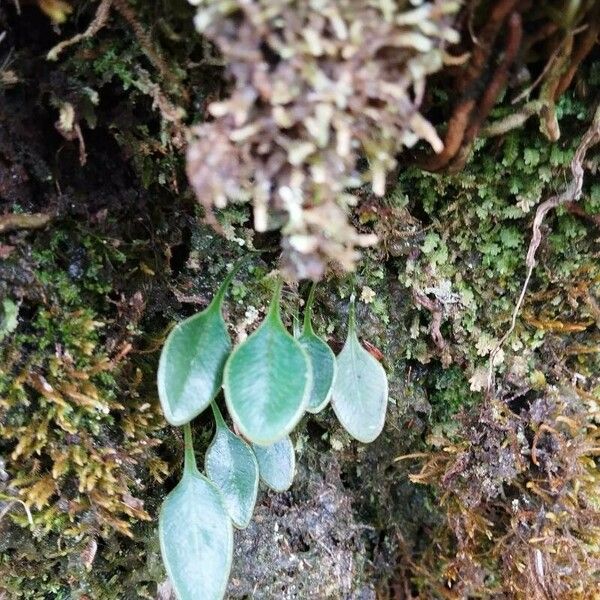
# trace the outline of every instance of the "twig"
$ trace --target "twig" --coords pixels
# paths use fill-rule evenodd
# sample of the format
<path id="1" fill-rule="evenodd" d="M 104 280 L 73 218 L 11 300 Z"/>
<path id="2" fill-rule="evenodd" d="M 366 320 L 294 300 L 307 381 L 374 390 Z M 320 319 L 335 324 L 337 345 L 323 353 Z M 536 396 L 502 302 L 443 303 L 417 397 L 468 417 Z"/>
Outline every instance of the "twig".
<path id="1" fill-rule="evenodd" d="M 0 215 L 0 234 L 15 230 L 28 229 L 40 229 L 47 225 L 52 218 L 50 214 L 37 213 L 12 214 Z"/>
<path id="2" fill-rule="evenodd" d="M 543 102 L 539 100 L 534 100 L 526 104 L 519 110 L 482 128 L 480 132 L 480 136 L 485 137 L 492 137 L 502 135 L 512 130 L 521 126 L 532 116 L 539 114 L 543 106 Z"/>
<path id="3" fill-rule="evenodd" d="M 529 95 L 545 78 L 548 72 L 552 68 L 563 45 L 565 39 L 561 39 L 552 52 L 542 71 L 533 83 L 517 95 L 510 103 L 514 105 L 519 103 L 523 99 L 529 96 Z M 568 33 L 568 35 L 573 36 L 587 28 L 588 27 L 578 28 Z M 555 23 L 551 22 L 546 25 L 550 31 L 555 32 L 557 28 Z M 531 40 L 529 40 L 530 44 L 523 49 L 524 55 L 531 46 Z M 561 91 L 556 97 L 556 98 L 563 93 Z"/>
<path id="4" fill-rule="evenodd" d="M 560 46 L 555 59 L 541 88 L 539 98 L 544 103 L 541 111 L 540 130 L 550 141 L 557 141 L 560 137 L 560 130 L 556 113 L 556 106 L 557 90 L 572 51 L 573 41 L 573 34 L 569 34 L 563 41 Z"/>
<path id="5" fill-rule="evenodd" d="M 544 202 L 537 208 L 532 228 L 532 236 L 526 258 L 527 273 L 518 300 L 513 311 L 510 326 L 491 353 L 489 359 L 487 389 L 488 395 L 492 390 L 494 379 L 494 359 L 515 328 L 518 315 L 522 306 L 533 271 L 536 264 L 536 253 L 542 239 L 541 226 L 547 213 L 561 204 L 578 201 L 582 194 L 584 169 L 583 165 L 588 149 L 600 141 L 600 105 L 596 108 L 591 125 L 583 136 L 572 160 L 571 165 L 572 178 L 562 193 L 555 195 Z"/>
<path id="6" fill-rule="evenodd" d="M 511 100 L 511 105 L 516 105 L 522 100 L 528 97 L 531 93 L 544 79 L 554 63 L 562 45 L 562 41 L 553 51 L 550 56 L 541 72 L 532 84 L 519 93 L 515 98 Z"/>
<path id="7" fill-rule="evenodd" d="M 110 11 L 112 0 L 102 0 L 98 7 L 94 18 L 88 27 L 85 31 L 59 43 L 50 50 L 46 56 L 47 60 L 56 61 L 60 53 L 67 48 L 78 43 L 83 40 L 94 36 L 106 25 Z"/>
<path id="8" fill-rule="evenodd" d="M 34 522 L 29 508 L 26 503 L 22 500 L 5 494 L 0 494 L 0 499 L 7 500 L 9 501 L 4 508 L 0 512 L 0 521 L 8 514 L 14 505 L 18 503 L 22 505 L 26 513 L 29 524 L 32 529 L 34 526 Z"/>
<path id="9" fill-rule="evenodd" d="M 417 452 L 413 453 L 399 456 L 394 458 L 392 462 L 398 462 L 415 458 L 428 458 L 430 457 L 430 453 L 422 452 Z"/>
<path id="10" fill-rule="evenodd" d="M 569 65 L 566 71 L 562 76 L 556 90 L 555 100 L 561 96 L 571 84 L 574 77 L 581 63 L 591 51 L 596 43 L 600 30 L 600 19 L 597 14 L 584 33 L 581 40 L 578 44 L 571 57 Z"/>

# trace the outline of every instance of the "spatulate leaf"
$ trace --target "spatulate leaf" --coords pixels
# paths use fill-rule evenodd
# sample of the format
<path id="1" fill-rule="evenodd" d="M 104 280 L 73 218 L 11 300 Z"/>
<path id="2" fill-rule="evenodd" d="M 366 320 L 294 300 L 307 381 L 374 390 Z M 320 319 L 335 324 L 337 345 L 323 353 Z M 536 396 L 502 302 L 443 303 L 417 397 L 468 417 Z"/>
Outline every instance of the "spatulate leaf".
<path id="1" fill-rule="evenodd" d="M 168 574 L 179 600 L 221 600 L 224 596 L 231 566 L 233 542 L 233 528 L 221 495 L 217 487 L 199 472 L 196 466 L 191 443 L 191 433 L 186 425 L 186 462 L 182 479 L 166 498 L 161 509 L 159 520 L 159 535 L 162 557 Z"/>
<path id="2" fill-rule="evenodd" d="M 161 404 L 166 420 L 173 425 L 179 426 L 189 422 L 208 407 L 221 388 L 223 369 L 227 358 L 231 351 L 231 342 L 221 309 L 226 289 L 238 268 L 234 268 L 226 278 L 208 307 L 203 311 L 179 323 L 170 333 L 166 341 L 161 354 L 158 371 L 158 388 Z"/>
<path id="3" fill-rule="evenodd" d="M 253 443 L 268 445 L 276 442 L 292 430 L 304 412 L 309 396 L 312 377 L 308 355 L 299 343 L 286 330 L 281 320 L 279 302 L 281 287 L 279 283 L 272 300 L 268 315 L 258 329 L 233 351 L 225 365 L 223 386 L 228 410 L 243 435 Z"/>
<path id="4" fill-rule="evenodd" d="M 290 488 L 293 482 L 295 471 L 295 454 L 293 445 L 289 436 L 287 436 L 274 444 L 267 446 L 260 446 L 253 444 L 253 449 L 257 459 L 259 468 L 260 478 L 268 487 L 277 492 L 283 492 Z"/>
<path id="5" fill-rule="evenodd" d="M 364 443 L 372 442 L 381 432 L 384 425 L 388 399 L 388 383 L 386 373 L 382 366 L 361 344 L 356 334 L 354 300 L 351 301 L 348 335 L 344 346 L 337 358 L 337 374 L 332 393 L 332 406 L 338 419 L 351 436 Z"/>
<path id="6" fill-rule="evenodd" d="M 212 405 L 216 423 L 216 433 L 205 455 L 205 470 L 208 477 L 220 490 L 229 514 L 235 526 L 239 528 L 247 527 L 251 519 L 257 496 L 259 476 L 258 464 L 254 453 L 248 444 L 238 437 L 227 427 L 217 406 L 213 401 Z"/>
<path id="7" fill-rule="evenodd" d="M 312 383 L 307 408 L 307 412 L 317 413 L 324 409 L 329 401 L 337 370 L 335 356 L 329 345 L 314 333 L 311 320 L 315 286 L 313 283 L 305 309 L 303 330 L 297 339 L 309 356 L 312 372 Z"/>

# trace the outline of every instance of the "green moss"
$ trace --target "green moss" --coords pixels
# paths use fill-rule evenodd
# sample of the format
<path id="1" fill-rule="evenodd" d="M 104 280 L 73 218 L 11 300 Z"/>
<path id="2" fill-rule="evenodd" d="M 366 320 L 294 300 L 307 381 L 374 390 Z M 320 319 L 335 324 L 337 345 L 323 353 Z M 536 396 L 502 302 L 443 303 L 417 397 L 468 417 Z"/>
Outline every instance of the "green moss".
<path id="1" fill-rule="evenodd" d="M 130 2 L 178 81 L 164 82 L 128 25 L 114 10 L 108 26 L 90 40 L 68 50 L 59 64 L 41 63 L 43 73 L 51 68 L 53 102 L 44 131 L 52 130 L 59 101 L 72 101 L 81 120 L 91 171 L 73 169 L 73 173 L 102 173 L 102 184 L 91 183 L 111 200 L 80 192 L 81 182 L 68 176 L 64 199 L 55 200 L 54 183 L 63 183 L 67 150 L 77 142 L 65 142 L 54 180 L 40 166 L 37 184 L 55 203 L 71 197 L 88 213 L 79 222 L 55 220 L 51 230 L 17 238 L 6 269 L 32 276 L 25 293 L 4 287 L 18 310 L 18 328 L 5 327 L 0 354 L 0 466 L 9 475 L 0 492 L 27 501 L 35 523 L 32 531 L 19 503 L 0 521 L 0 589 L 13 598 L 120 600 L 156 597 L 156 583 L 163 580 L 153 523 L 161 497 L 177 477 L 158 484 L 167 470 L 176 475 L 182 445 L 175 430 L 165 432 L 156 408 L 154 382 L 157 353 L 169 324 L 205 307 L 232 261 L 256 247 L 269 250 L 255 256 L 234 281 L 224 309 L 235 340 L 255 328 L 270 298 L 280 239 L 275 233 L 254 234 L 249 206 L 232 202 L 218 215 L 225 237 L 200 223 L 203 213 L 186 204 L 183 158 L 170 124 L 154 103 L 153 84 L 159 83 L 169 99 L 187 109 L 189 123 L 202 119 L 204 108 L 224 84 L 218 67 L 202 64 L 206 49 L 191 25 L 194 8 L 185 3 Z M 535 131 L 535 123 L 494 140 L 478 140 L 466 170 L 456 175 L 433 175 L 404 167 L 386 200 L 373 202 L 365 189 L 351 219 L 362 233 L 377 232 L 381 245 L 365 251 L 354 276 L 334 275 L 318 286 L 314 327 L 338 350 L 344 341 L 349 294 L 357 293 L 360 337 L 383 352 L 392 397 L 385 434 L 369 448 L 353 444 L 328 412 L 306 421 L 300 435 L 306 449 L 300 459 L 327 482 L 333 462 L 340 471 L 361 552 L 356 580 L 374 556 L 379 575 L 391 576 L 401 552 L 418 559 L 418 547 L 439 548 L 428 536 L 431 522 L 439 521 L 439 494 L 412 486 L 406 477 L 415 465 L 394 458 L 423 450 L 441 432 L 454 444 L 460 410 L 478 406 L 490 352 L 506 329 L 525 274 L 524 262 L 535 206 L 564 185 L 570 160 L 589 115 L 585 103 L 567 94 L 558 107 L 563 138 L 552 144 Z M 591 379 L 600 371 L 599 356 L 587 337 L 594 326 L 592 299 L 598 295 L 599 269 L 591 223 L 560 209 L 549 214 L 529 295 L 497 369 L 504 385 L 543 392 L 566 371 Z M 442 347 L 432 339 L 432 312 L 415 304 L 413 288 L 440 305 Z M 587 177 L 581 207 L 591 213 L 600 213 L 600 186 Z M 282 305 L 288 325 L 306 292 L 287 286 Z M 135 180 L 128 196 L 111 180 L 116 163 L 127 163 L 126 179 Z M 211 419 L 199 417 L 196 426 L 199 453 L 209 444 Z M 84 6 L 73 32 L 84 30 L 97 5 Z M 277 499 L 282 511 L 297 511 L 297 495 Z M 445 89 L 433 89 L 438 108 L 446 109 L 450 96 Z M 498 566 L 491 557 L 485 575 L 498 583 Z M 145 318 L 136 318 L 133 297 L 139 292 Z M 506 115 L 515 108 L 504 104 L 493 111 L 493 120 Z M 85 561 L 95 540 L 100 546 L 90 567 Z M 16 55 L 24 81 L 36 79 Z M 54 138 L 47 137 L 43 151 L 55 155 Z M 270 510 L 263 505 L 265 531 L 271 531 Z M 600 75 L 596 64 L 587 83 L 592 87 Z M 115 360 L 131 341 L 135 351 Z M 449 535 L 442 551 L 455 549 Z M 252 573 L 250 553 L 242 556 Z M 26 203 L 10 210 L 31 211 Z M 436 571 L 436 586 L 446 576 Z M 300 532 L 301 546 L 311 537 Z M 95 213 L 107 203 L 106 216 Z"/>
<path id="2" fill-rule="evenodd" d="M 462 409 L 467 409 L 474 406 L 481 401 L 480 395 L 471 391 L 464 371 L 454 365 L 446 369 L 434 368 L 428 371 L 425 385 L 429 391 L 429 401 L 432 407 L 431 422 L 436 423 L 446 423 Z"/>
<path id="3" fill-rule="evenodd" d="M 166 463 L 156 454 L 157 436 L 163 424 L 156 405 L 143 399 L 145 376 L 138 366 L 119 356 L 132 336 L 125 323 L 117 324 L 115 304 L 108 301 L 118 266 L 125 266 L 126 258 L 120 251 L 68 221 L 55 227 L 51 234 L 39 236 L 28 254 L 35 284 L 30 297 L 23 298 L 18 326 L 3 340 L 0 349 L 0 455 L 8 478 L 0 485 L 5 507 L 12 497 L 27 503 L 34 523 L 31 530 L 25 513 L 16 502 L 4 517 L 0 578 L 5 589 L 13 598 L 63 598 L 73 586 L 62 564 L 62 558 L 80 554 L 100 537 L 120 546 L 119 535 L 132 537 L 135 524 L 151 519 L 139 495 L 166 475 Z M 97 574 L 90 576 L 81 557 L 81 586 L 98 586 Z M 31 535 L 46 551 L 30 552 L 22 540 Z M 50 560 L 31 568 L 44 555 Z M 93 598 L 109 597 L 98 593 Z"/>
<path id="4" fill-rule="evenodd" d="M 561 189 L 579 136 L 575 133 L 552 145 L 539 134 L 527 129 L 508 133 L 499 145 L 496 140 L 480 141 L 465 171 L 456 175 L 431 175 L 410 169 L 400 175 L 397 190 L 388 198 L 392 208 L 398 210 L 394 198 L 410 197 L 410 210 L 424 213 L 423 224 L 425 232 L 419 243 L 419 250 L 398 269 L 402 286 L 423 290 L 440 303 L 443 314 L 442 332 L 450 344 L 453 361 L 464 364 L 469 378 L 485 367 L 490 352 L 508 326 L 525 274 L 524 260 L 531 235 L 530 224 L 535 205 Z M 582 283 L 581 277 L 591 284 L 599 274 L 598 262 L 593 259 L 592 239 L 588 223 L 560 209 L 548 217 L 549 233 L 539 253 L 538 262 L 523 311 L 525 316 L 536 314 L 540 308 L 536 299 L 552 293 L 567 295 L 569 288 Z M 520 318 L 514 335 L 504 349 L 504 363 L 498 367 L 501 372 L 518 371 L 523 376 L 535 369 L 544 367 L 544 359 L 536 350 L 547 333 L 544 327 L 532 327 Z M 581 133 L 582 104 L 567 96 L 561 102 L 561 128 Z M 406 346 L 406 357 L 429 361 L 430 353 L 423 355 L 421 341 L 430 320 L 423 312 L 414 328 L 414 343 Z M 566 309 L 567 320 L 580 320 L 590 316 L 585 307 L 576 310 Z M 594 185 L 584 188 L 584 206 L 593 205 L 596 194 Z"/>

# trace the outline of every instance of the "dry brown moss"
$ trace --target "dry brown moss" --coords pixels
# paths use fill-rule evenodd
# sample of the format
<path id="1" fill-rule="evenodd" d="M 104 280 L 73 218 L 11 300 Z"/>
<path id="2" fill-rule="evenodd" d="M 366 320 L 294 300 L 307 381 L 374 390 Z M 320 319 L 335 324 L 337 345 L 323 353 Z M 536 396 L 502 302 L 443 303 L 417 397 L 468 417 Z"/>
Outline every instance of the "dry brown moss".
<path id="1" fill-rule="evenodd" d="M 411 476 L 412 482 L 433 484 L 447 517 L 420 561 L 412 566 L 412 574 L 423 590 L 449 599 L 484 594 L 486 598 L 593 599 L 600 559 L 600 506 L 598 492 L 599 475 L 595 458 L 598 451 L 597 398 L 585 392 L 565 387 L 552 389 L 535 399 L 517 397 L 510 402 L 487 401 L 473 415 L 462 419 L 459 432 L 454 439 L 439 436 L 429 440 L 441 449 L 427 456 L 420 472 Z"/>
<path id="2" fill-rule="evenodd" d="M 209 105 L 214 121 L 195 128 L 197 139 L 188 149 L 188 175 L 198 198 L 211 215 L 214 207 L 222 208 L 229 202 L 253 202 L 255 230 L 262 231 L 283 226 L 284 261 L 292 275 L 319 279 L 328 261 L 333 261 L 345 269 L 352 269 L 357 256 L 356 247 L 374 243 L 375 235 L 358 233 L 348 221 L 347 208 L 357 203 L 356 188 L 368 182 L 376 195 L 383 196 L 386 175 L 396 164 L 395 155 L 403 146 L 411 146 L 421 138 L 425 139 L 439 152 L 443 147 L 433 128 L 418 112 L 428 74 L 441 68 L 443 43 L 457 39 L 448 19 L 457 9 L 456 1 L 426 3 L 412 10 L 408 3 L 314 0 L 307 2 L 283 2 L 267 0 L 260 2 L 197 2 L 196 27 L 220 49 L 234 84 L 229 99 Z"/>

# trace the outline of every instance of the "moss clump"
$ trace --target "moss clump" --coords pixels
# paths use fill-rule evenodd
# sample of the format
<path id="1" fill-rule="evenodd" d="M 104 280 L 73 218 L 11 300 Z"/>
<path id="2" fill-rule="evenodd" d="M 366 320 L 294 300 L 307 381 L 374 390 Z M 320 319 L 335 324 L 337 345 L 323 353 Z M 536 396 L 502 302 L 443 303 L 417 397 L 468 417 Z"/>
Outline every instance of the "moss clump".
<path id="1" fill-rule="evenodd" d="M 30 522 L 14 498 L 26 504 L 32 516 L 31 533 L 51 555 L 80 554 L 79 565 L 85 573 L 91 567 L 99 542 L 113 538 L 115 531 L 132 538 L 134 524 L 151 519 L 139 495 L 167 475 L 167 465 L 154 451 L 160 440 L 156 437 L 163 424 L 155 403 L 144 400 L 145 374 L 126 359 L 136 327 L 135 322 L 117 323 L 118 309 L 108 310 L 106 295 L 111 289 L 111 271 L 124 261 L 124 256 L 116 249 L 67 222 L 68 229 L 56 228 L 52 234 L 39 236 L 27 259 L 34 285 L 20 303 L 20 323 L 2 342 L 0 349 L 0 448 L 5 476 L 2 483 L 3 507 L 8 508 L 2 522 L 4 552 L 11 548 L 22 561 L 8 560 L 6 553 L 0 564 L 2 586 L 14 597 L 28 597 L 29 577 L 35 586 L 54 569 L 52 559 L 35 574 L 27 567 L 29 552 L 14 542 L 22 537 L 13 526 L 29 527 Z M 46 590 L 62 589 L 61 574 Z"/>
<path id="2" fill-rule="evenodd" d="M 594 412 L 598 398 L 566 387 L 556 387 L 526 401 L 520 412 L 502 402 L 490 402 L 462 417 L 460 428 L 454 440 L 439 439 L 442 449 L 429 455 L 420 473 L 411 476 L 412 481 L 434 485 L 447 519 L 434 533 L 431 546 L 418 558 L 418 568 L 413 573 L 421 594 L 438 596 L 443 585 L 455 597 L 485 594 L 486 598 L 553 596 L 574 599 L 593 599 L 598 565 L 600 560 L 599 545 L 598 473 L 594 458 L 598 438 Z"/>
<path id="3" fill-rule="evenodd" d="M 508 326 L 525 274 L 525 258 L 535 206 L 563 187 L 558 173 L 566 173 L 581 134 L 587 129 L 590 111 L 569 94 L 559 103 L 564 141 L 551 143 L 531 128 L 510 132 L 500 143 L 482 142 L 462 173 L 432 175 L 411 169 L 400 174 L 398 185 L 382 205 L 366 202 L 357 210 L 357 220 L 371 223 L 382 240 L 381 248 L 368 251 L 356 275 L 356 287 L 371 289 L 361 315 L 366 339 L 378 345 L 393 368 L 389 391 L 400 412 L 390 411 L 385 432 L 388 449 L 397 438 L 405 439 L 410 447 L 397 449 L 397 472 L 382 474 L 373 501 L 360 508 L 379 515 L 378 530 L 401 533 L 401 541 L 390 542 L 398 558 L 398 573 L 389 575 L 393 588 L 407 589 L 423 598 L 478 596 L 489 598 L 542 594 L 530 576 L 541 551 L 547 589 L 566 598 L 585 598 L 597 565 L 598 530 L 589 526 L 597 516 L 596 469 L 590 457 L 595 438 L 593 408 L 598 396 L 597 309 L 599 267 L 595 257 L 594 180 L 585 179 L 582 206 L 591 212 L 575 213 L 565 206 L 549 216 L 534 275 L 517 326 L 496 365 L 496 400 L 492 403 L 484 397 L 490 353 Z M 423 500 L 419 534 L 414 534 L 415 523 L 391 501 L 384 482 L 389 477 L 408 500 L 406 467 L 417 462 L 420 451 L 427 455 L 422 472 L 411 479 L 431 485 Z M 539 443 L 552 445 L 552 466 L 545 471 L 530 457 L 537 431 Z M 567 380 L 577 381 L 576 390 L 564 391 Z M 513 513 L 512 500 L 518 500 L 519 514 Z M 531 542 L 520 546 L 521 533 Z M 551 547 L 543 549 L 546 533 Z M 443 518 L 435 506 L 444 505 Z"/>
<path id="4" fill-rule="evenodd" d="M 422 310 L 411 326 L 414 342 L 406 347 L 406 358 L 427 362 L 434 357 L 463 366 L 474 390 L 484 389 L 489 355 L 508 326 L 525 274 L 525 256 L 531 235 L 530 226 L 534 206 L 554 193 L 563 185 L 559 174 L 566 172 L 589 115 L 581 103 L 568 96 L 559 105 L 562 115 L 561 126 L 573 134 L 559 144 L 553 144 L 531 130 L 508 133 L 501 144 L 481 142 L 466 170 L 458 175 L 431 175 L 411 170 L 401 174 L 397 187 L 387 201 L 392 218 L 401 219 L 408 212 L 420 215 L 419 220 L 379 224 L 375 227 L 384 239 L 383 249 L 401 261 L 399 280 L 412 292 Z M 496 359 L 496 370 L 514 381 L 525 381 L 546 362 L 544 342 L 553 338 L 580 334 L 582 340 L 595 322 L 593 303 L 584 298 L 597 286 L 598 264 L 593 257 L 592 221 L 561 208 L 549 220 L 550 231 L 539 253 L 539 263 L 516 331 Z M 594 185 L 588 181 L 584 187 L 583 206 L 589 206 L 596 194 Z M 432 344 L 422 337 L 423 331 L 431 336 Z M 577 303 L 569 303 L 568 297 L 580 299 Z"/>
<path id="5" fill-rule="evenodd" d="M 357 232 L 348 221 L 348 208 L 357 203 L 357 194 L 351 192 L 365 182 L 370 182 L 376 195 L 383 196 L 386 174 L 396 166 L 395 154 L 403 147 L 414 145 L 418 139 L 425 139 L 439 152 L 442 146 L 434 129 L 418 112 L 425 76 L 441 68 L 443 45 L 459 39 L 451 27 L 451 18 L 459 6 L 453 1 L 443 1 L 411 9 L 403 3 L 369 3 L 352 0 L 345 2 L 292 2 L 264 1 L 251 6 L 243 2 L 198 2 L 195 25 L 221 52 L 234 83 L 230 97 L 208 107 L 215 120 L 195 129 L 199 139 L 188 147 L 188 176 L 197 196 L 209 213 L 230 203 L 252 202 L 255 229 L 260 232 L 283 226 L 284 265 L 296 277 L 319 280 L 331 261 L 346 270 L 352 269 L 357 258 L 356 247 L 374 243 L 374 236 Z"/>

